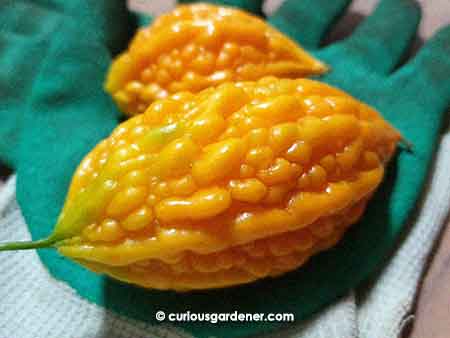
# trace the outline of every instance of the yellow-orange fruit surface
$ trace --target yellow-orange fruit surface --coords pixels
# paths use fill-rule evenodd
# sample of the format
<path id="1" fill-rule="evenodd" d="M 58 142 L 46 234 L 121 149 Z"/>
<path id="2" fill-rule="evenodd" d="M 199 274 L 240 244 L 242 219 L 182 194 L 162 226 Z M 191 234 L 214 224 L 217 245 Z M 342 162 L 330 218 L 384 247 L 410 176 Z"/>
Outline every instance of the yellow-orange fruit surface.
<path id="1" fill-rule="evenodd" d="M 229 81 L 256 80 L 264 76 L 270 75 L 280 77 L 295 78 L 326 72 L 326 66 L 313 58 L 295 43 L 260 19 L 241 10 L 205 4 L 183 5 L 157 19 L 148 27 L 139 30 L 128 49 L 114 60 L 108 74 L 105 87 L 123 112 L 129 115 L 133 115 L 144 112 L 150 103 L 179 91 L 189 91 L 194 92 Z"/>
<path id="2" fill-rule="evenodd" d="M 276 276 L 299 267 L 313 255 L 336 244 L 348 227 L 360 218 L 372 194 L 382 180 L 385 166 L 395 149 L 400 136 L 375 110 L 340 91 L 324 84 L 306 79 L 293 80 L 268 77 L 255 82 L 228 83 L 196 93 L 181 92 L 153 103 L 145 112 L 121 124 L 84 159 L 75 173 L 60 221 L 74 235 L 59 246 L 59 251 L 95 271 L 105 273 L 118 279 L 150 288 L 184 290 L 224 287 L 253 281 L 268 276 Z"/>

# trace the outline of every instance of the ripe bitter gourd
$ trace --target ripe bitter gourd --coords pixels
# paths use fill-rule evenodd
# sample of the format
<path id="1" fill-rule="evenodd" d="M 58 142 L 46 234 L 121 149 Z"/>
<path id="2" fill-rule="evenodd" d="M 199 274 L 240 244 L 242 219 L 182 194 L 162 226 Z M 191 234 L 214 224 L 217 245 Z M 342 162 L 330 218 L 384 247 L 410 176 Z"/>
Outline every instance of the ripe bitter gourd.
<path id="1" fill-rule="evenodd" d="M 280 77 L 296 78 L 326 72 L 326 66 L 313 58 L 295 43 L 262 20 L 241 10 L 205 4 L 181 5 L 173 11 L 159 17 L 149 26 L 138 31 L 127 51 L 118 56 L 112 64 L 107 77 L 105 87 L 121 110 L 128 115 L 142 114 L 151 102 L 179 91 L 189 91 L 194 92 L 229 81 L 255 80 L 268 75 Z"/>
<path id="2" fill-rule="evenodd" d="M 336 244 L 349 226 L 360 218 L 372 194 L 382 180 L 385 165 L 394 152 L 401 135 L 374 110 L 339 90 L 315 81 L 304 79 L 291 80 L 268 77 L 255 82 L 226 83 L 197 93 L 181 92 L 151 104 L 144 114 L 138 115 L 119 125 L 109 137 L 98 144 L 84 159 L 74 175 L 65 204 L 53 234 L 47 239 L 32 243 L 17 243 L 2 245 L 0 250 L 54 246 L 64 255 L 95 271 L 107 274 L 124 281 L 150 288 L 184 290 L 224 287 L 253 281 L 268 276 L 276 276 L 299 267 L 313 255 Z"/>

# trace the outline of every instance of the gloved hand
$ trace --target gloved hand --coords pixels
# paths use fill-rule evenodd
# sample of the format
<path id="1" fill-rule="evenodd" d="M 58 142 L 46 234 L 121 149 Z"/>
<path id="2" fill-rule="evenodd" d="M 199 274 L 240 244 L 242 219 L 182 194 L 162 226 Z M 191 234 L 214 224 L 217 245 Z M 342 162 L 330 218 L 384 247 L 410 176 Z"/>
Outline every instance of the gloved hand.
<path id="1" fill-rule="evenodd" d="M 172 293 L 143 290 L 95 275 L 60 257 L 52 250 L 40 250 L 40 257 L 54 276 L 67 282 L 83 297 L 128 316 L 151 322 L 157 309 L 169 312 L 232 312 L 237 309 L 242 312 L 292 312 L 300 320 L 357 285 L 377 268 L 393 247 L 413 208 L 430 164 L 444 114 L 450 103 L 450 29 L 441 30 L 407 65 L 392 73 L 415 33 L 419 17 L 419 10 L 407 0 L 385 0 L 370 18 L 363 23 L 350 38 L 326 48 L 318 48 L 323 35 L 349 2 L 345 0 L 288 0 L 268 21 L 298 41 L 332 67 L 332 72 L 322 79 L 375 106 L 391 122 L 415 145 L 411 153 L 402 151 L 388 172 L 385 183 L 371 203 L 364 220 L 350 230 L 345 239 L 337 248 L 316 257 L 305 267 L 284 277 L 237 288 L 200 293 L 176 295 Z M 81 158 L 117 124 L 119 113 L 102 89 L 103 80 L 112 55 L 123 48 L 134 28 L 134 19 L 126 12 L 123 1 L 40 1 L 8 1 L 0 6 L 0 109 L 2 116 L 0 127 L 0 157 L 17 171 L 17 198 L 34 239 L 45 237 L 51 231 L 63 202 L 70 178 Z M 274 322 L 232 323 L 181 323 L 177 324 L 198 336 L 212 335 L 230 337 L 255 333 L 281 326 Z M 261 14 L 261 0 L 227 0 L 227 4 L 244 5 L 249 9 Z"/>
<path id="2" fill-rule="evenodd" d="M 380 190 L 371 202 L 366 215 L 361 223 L 353 228 L 347 239 L 351 236 L 357 236 L 360 241 L 345 242 L 346 249 L 353 258 L 345 262 L 336 260 L 333 264 L 349 264 L 350 276 L 332 278 L 336 284 L 349 286 L 369 276 L 392 249 L 402 229 L 407 225 L 408 217 L 412 214 L 427 175 L 427 170 L 431 163 L 439 133 L 450 106 L 450 26 L 443 28 L 428 41 L 410 61 L 401 65 L 415 36 L 420 19 L 420 9 L 414 1 L 404 0 L 382 0 L 372 15 L 362 22 L 348 38 L 321 49 L 320 44 L 329 28 L 350 1 L 344 0 L 331 1 L 323 0 L 299 1 L 287 0 L 269 21 L 303 45 L 317 57 L 331 66 L 332 71 L 320 79 L 346 91 L 380 111 L 402 134 L 406 140 L 412 143 L 411 151 L 400 151 L 395 163 L 391 167 Z M 317 288 L 322 296 L 329 290 L 323 282 Z M 332 275 L 345 273 L 344 269 L 334 270 Z"/>

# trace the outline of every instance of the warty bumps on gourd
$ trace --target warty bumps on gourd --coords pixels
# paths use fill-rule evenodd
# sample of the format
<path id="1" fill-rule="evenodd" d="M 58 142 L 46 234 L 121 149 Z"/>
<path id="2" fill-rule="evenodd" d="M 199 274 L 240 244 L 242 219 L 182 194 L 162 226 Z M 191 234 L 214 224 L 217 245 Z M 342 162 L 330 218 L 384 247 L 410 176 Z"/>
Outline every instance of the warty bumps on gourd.
<path id="1" fill-rule="evenodd" d="M 148 288 L 183 290 L 217 288 L 246 283 L 269 276 L 277 276 L 300 267 L 313 255 L 336 244 L 349 226 L 360 218 L 370 197 L 382 180 L 385 166 L 393 154 L 400 136 L 376 111 L 341 91 L 319 82 L 303 79 L 291 80 L 268 77 L 255 82 L 226 83 L 197 93 L 181 92 L 151 104 L 144 114 L 138 115 L 119 125 L 109 137 L 98 144 L 85 158 L 76 171 L 63 209 L 54 232 L 49 238 L 28 247 L 56 246 L 60 253 L 95 271 Z M 20 244 L 12 244 L 8 249 L 21 248 Z"/>
<path id="2" fill-rule="evenodd" d="M 118 56 L 111 65 L 105 85 L 106 90 L 110 93 L 120 109 L 127 115 L 142 114 L 151 102 L 179 91 L 189 91 L 194 92 L 229 81 L 238 81 L 255 80 L 270 75 L 279 77 L 296 78 L 326 72 L 327 66 L 312 57 L 294 42 L 259 18 L 243 11 L 229 7 L 222 7 L 206 4 L 182 5 L 159 17 L 148 27 L 140 29 L 125 52 Z"/>

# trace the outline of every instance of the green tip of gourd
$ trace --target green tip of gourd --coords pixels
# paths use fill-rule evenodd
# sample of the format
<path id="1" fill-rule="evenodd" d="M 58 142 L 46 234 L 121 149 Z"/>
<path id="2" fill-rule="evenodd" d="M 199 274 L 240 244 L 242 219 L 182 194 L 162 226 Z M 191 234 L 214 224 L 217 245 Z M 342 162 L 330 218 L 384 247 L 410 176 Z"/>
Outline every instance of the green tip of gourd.
<path id="1" fill-rule="evenodd" d="M 0 251 L 8 251 L 25 250 L 32 249 L 49 248 L 54 246 L 54 244 L 58 241 L 54 238 L 49 237 L 44 239 L 35 241 L 10 242 L 4 243 L 0 243 Z"/>
<path id="2" fill-rule="evenodd" d="M 403 137 L 402 138 L 400 142 L 400 143 L 403 149 L 407 150 L 406 151 L 411 153 L 414 152 L 414 146 L 412 142 L 407 139 Z"/>

